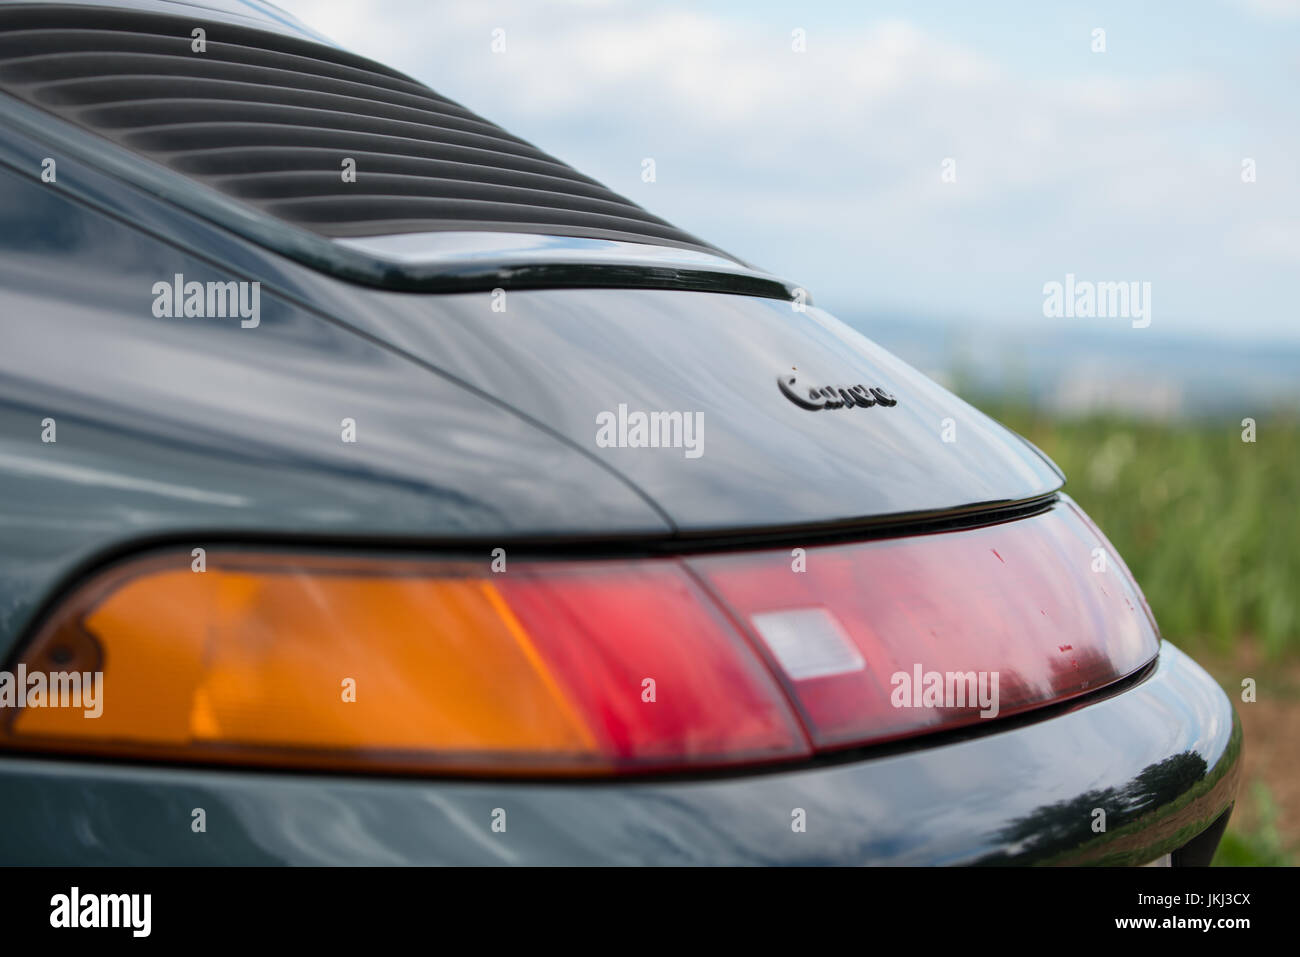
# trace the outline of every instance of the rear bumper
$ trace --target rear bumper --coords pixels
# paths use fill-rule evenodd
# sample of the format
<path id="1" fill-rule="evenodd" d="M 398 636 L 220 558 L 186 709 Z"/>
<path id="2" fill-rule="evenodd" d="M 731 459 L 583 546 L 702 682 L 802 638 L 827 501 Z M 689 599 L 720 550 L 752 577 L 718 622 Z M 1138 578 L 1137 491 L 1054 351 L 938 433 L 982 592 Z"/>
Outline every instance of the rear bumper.
<path id="1" fill-rule="evenodd" d="M 0 864 L 779 864 L 1146 863 L 1185 846 L 1231 809 L 1241 753 L 1241 729 L 1227 696 L 1193 660 L 1166 642 L 1152 671 L 1118 693 L 1042 720 L 1009 723 L 1001 730 L 913 750 L 819 766 L 711 779 L 608 784 L 385 780 L 147 767 L 0 757 Z M 806 811 L 806 832 L 795 833 L 790 822 L 799 807 Z M 505 833 L 492 831 L 494 808 L 505 810 Z M 205 812 L 206 832 L 193 831 L 194 810 Z M 1098 809 L 1105 812 L 1105 831 L 1094 830 Z"/>

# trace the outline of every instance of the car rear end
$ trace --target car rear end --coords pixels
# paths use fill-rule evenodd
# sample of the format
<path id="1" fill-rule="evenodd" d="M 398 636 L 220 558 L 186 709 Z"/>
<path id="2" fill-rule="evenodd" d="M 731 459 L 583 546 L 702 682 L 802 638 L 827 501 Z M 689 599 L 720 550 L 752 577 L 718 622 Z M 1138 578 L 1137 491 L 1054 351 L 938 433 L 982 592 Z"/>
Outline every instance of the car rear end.
<path id="1" fill-rule="evenodd" d="M 1165 641 L 1123 560 L 1063 489 L 1063 475 L 1037 450 L 811 303 L 805 290 L 734 260 L 402 75 L 324 44 L 279 19 L 150 3 L 127 8 L 0 4 L 1 296 L 7 343 L 0 365 L 0 645 L 19 705 L 0 711 L 0 860 L 30 863 L 554 863 L 751 864 L 1208 863 L 1234 797 L 1242 738 L 1228 698 L 1196 664 Z M 99 675 L 79 709 L 33 706 L 24 675 Z"/>

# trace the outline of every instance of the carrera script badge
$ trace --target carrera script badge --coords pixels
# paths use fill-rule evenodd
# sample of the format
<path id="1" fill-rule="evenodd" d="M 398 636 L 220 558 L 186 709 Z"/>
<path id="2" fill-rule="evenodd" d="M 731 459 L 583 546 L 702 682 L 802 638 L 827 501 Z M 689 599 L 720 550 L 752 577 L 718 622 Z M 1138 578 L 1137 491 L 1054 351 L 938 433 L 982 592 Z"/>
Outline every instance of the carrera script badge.
<path id="1" fill-rule="evenodd" d="M 851 408 L 867 408 L 872 406 L 889 407 L 897 405 L 897 398 L 883 388 L 861 384 L 842 386 L 807 386 L 800 383 L 796 373 L 782 373 L 777 379 L 779 390 L 792 402 L 803 409 L 812 410 Z"/>

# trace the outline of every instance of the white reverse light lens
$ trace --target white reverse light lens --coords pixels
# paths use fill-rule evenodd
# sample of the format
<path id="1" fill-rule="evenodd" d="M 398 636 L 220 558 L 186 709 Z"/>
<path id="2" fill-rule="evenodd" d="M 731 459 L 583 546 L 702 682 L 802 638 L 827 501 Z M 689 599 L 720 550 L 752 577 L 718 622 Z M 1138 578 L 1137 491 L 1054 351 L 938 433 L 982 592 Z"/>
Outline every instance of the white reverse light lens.
<path id="1" fill-rule="evenodd" d="M 785 672 L 795 681 L 851 673 L 865 668 L 865 661 L 858 649 L 832 614 L 824 608 L 806 608 L 756 614 L 751 617 L 752 623 Z"/>

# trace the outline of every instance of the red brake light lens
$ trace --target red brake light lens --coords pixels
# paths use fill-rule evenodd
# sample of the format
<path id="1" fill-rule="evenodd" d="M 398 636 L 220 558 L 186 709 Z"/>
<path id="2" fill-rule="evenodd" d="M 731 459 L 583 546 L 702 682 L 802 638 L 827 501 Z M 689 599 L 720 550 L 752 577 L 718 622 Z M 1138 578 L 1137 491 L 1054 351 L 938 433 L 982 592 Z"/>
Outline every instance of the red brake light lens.
<path id="1" fill-rule="evenodd" d="M 1157 655 L 1159 642 L 1138 590 L 1107 544 L 1070 505 L 1006 524 L 904 538 L 806 549 L 804 571 L 793 572 L 790 552 L 743 553 L 691 559 L 689 565 L 745 626 L 798 705 L 814 746 L 824 748 L 887 740 L 1012 714 L 1096 690 L 1140 669 Z"/>

